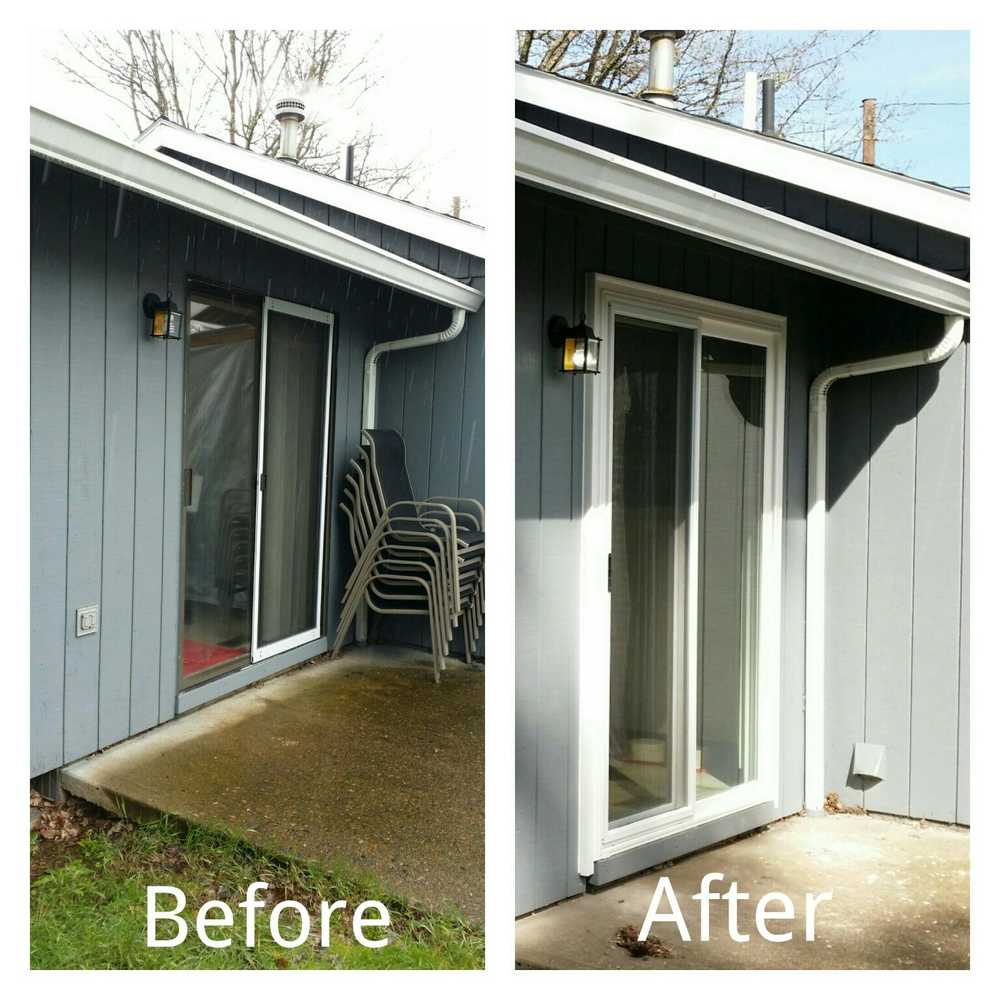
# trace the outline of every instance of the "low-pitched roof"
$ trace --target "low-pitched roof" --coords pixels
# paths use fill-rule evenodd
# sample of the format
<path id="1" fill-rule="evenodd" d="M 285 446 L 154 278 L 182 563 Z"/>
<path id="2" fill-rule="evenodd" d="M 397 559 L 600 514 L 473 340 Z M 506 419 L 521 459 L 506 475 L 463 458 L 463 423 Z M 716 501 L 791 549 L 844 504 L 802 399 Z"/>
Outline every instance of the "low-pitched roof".
<path id="1" fill-rule="evenodd" d="M 946 315 L 968 316 L 970 287 L 967 282 L 754 205 L 584 143 L 525 122 L 516 123 L 515 174 L 520 181 L 665 227 L 691 233 L 698 237 L 882 294 Z"/>
<path id="2" fill-rule="evenodd" d="M 709 160 L 737 165 L 743 169 L 968 238 L 971 232 L 970 198 L 966 193 L 821 151 L 713 119 L 663 107 L 520 65 L 516 68 L 516 100 L 670 147 L 682 149 Z"/>
<path id="3" fill-rule="evenodd" d="M 476 311 L 484 296 L 472 287 L 309 218 L 182 163 L 158 152 L 123 143 L 33 107 L 30 114 L 30 149 L 35 154 L 241 230 L 315 258 L 361 274 L 444 305 Z"/>
<path id="4" fill-rule="evenodd" d="M 485 258 L 485 231 L 481 226 L 324 174 L 234 145 L 225 141 L 178 125 L 166 119 L 159 119 L 146 128 L 135 141 L 137 148 L 152 151 L 168 150 L 199 159 L 380 223 L 480 258 Z"/>

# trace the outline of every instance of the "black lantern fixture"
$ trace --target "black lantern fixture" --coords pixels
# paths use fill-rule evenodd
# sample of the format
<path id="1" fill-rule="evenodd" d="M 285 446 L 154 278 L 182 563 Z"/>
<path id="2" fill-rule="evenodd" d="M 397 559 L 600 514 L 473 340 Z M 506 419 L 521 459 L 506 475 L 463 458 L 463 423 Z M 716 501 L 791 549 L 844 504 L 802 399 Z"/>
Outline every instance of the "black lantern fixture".
<path id="1" fill-rule="evenodd" d="M 150 334 L 154 339 L 171 340 L 182 340 L 182 314 L 172 300 L 169 291 L 165 300 L 161 300 L 155 292 L 149 292 L 143 298 L 143 313 L 152 321 Z"/>
<path id="2" fill-rule="evenodd" d="M 549 322 L 548 331 L 549 340 L 553 347 L 558 347 L 560 351 L 560 364 L 559 371 L 571 374 L 599 374 L 600 348 L 601 340 L 584 321 L 574 327 L 570 327 L 564 316 L 553 316 Z"/>

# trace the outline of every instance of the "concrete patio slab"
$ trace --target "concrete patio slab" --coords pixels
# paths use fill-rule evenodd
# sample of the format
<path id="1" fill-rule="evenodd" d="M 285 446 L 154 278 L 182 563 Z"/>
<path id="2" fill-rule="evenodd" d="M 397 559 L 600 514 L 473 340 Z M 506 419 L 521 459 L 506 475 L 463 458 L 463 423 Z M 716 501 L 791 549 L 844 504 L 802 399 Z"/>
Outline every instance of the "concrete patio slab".
<path id="1" fill-rule="evenodd" d="M 624 968 L 637 969 L 966 969 L 969 964 L 969 866 L 968 829 L 884 817 L 839 814 L 819 817 L 795 816 L 742 839 L 689 856 L 636 877 L 521 918 L 516 925 L 517 962 L 525 968 L 594 969 Z M 669 877 L 693 941 L 682 941 L 673 923 L 656 924 L 652 931 L 671 951 L 667 957 L 634 958 L 614 942 L 620 928 L 632 924 L 639 930 L 659 879 Z M 751 898 L 738 906 L 738 929 L 751 937 L 747 943 L 733 942 L 728 931 L 728 900 L 709 903 L 710 941 L 700 942 L 699 904 L 691 899 L 707 872 L 722 872 L 726 880 L 712 889 L 724 892 L 734 880 Z M 758 899 L 772 890 L 787 893 L 797 912 L 787 924 L 771 924 L 772 931 L 793 931 L 790 942 L 770 943 L 757 934 L 753 916 Z M 805 941 L 804 894 L 832 891 L 834 899 L 821 903 L 816 912 L 816 940 Z M 670 910 L 664 901 L 659 912 Z"/>
<path id="2" fill-rule="evenodd" d="M 482 923 L 484 900 L 484 672 L 450 661 L 440 685 L 434 685 L 428 653 L 385 646 L 350 649 L 336 661 L 320 660 L 196 711 L 63 770 L 64 789 L 113 811 L 123 801 L 128 810 L 147 809 L 234 831 L 263 846 L 307 860 L 342 864 L 373 874 L 389 891 L 437 910 L 456 909 L 473 921 Z"/>

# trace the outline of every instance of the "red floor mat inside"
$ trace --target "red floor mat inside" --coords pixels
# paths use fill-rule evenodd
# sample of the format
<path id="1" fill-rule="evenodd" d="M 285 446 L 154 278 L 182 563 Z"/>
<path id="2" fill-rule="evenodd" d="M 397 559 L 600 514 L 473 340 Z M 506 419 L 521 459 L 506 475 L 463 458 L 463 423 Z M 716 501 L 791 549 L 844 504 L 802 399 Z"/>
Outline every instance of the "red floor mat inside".
<path id="1" fill-rule="evenodd" d="M 184 639 L 183 644 L 183 665 L 182 672 L 183 676 L 189 676 L 210 667 L 237 657 L 247 652 L 242 648 L 224 647 L 198 641 Z"/>

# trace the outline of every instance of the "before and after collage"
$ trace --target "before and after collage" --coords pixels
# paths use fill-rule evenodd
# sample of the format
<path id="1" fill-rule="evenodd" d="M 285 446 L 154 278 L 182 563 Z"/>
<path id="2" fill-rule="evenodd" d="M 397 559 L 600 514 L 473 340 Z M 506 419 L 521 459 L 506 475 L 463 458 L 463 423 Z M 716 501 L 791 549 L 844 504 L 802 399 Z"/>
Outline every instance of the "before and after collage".
<path id="1" fill-rule="evenodd" d="M 25 481 L 24 696 L 30 746 L 30 881 L 23 893 L 31 970 L 485 970 L 485 976 L 545 970 L 970 970 L 970 865 L 971 767 L 970 43 L 977 30 L 491 29 L 427 24 L 419 28 L 31 30 L 28 290 L 24 344 Z M 497 122 L 473 79 L 502 78 L 507 114 Z"/>

